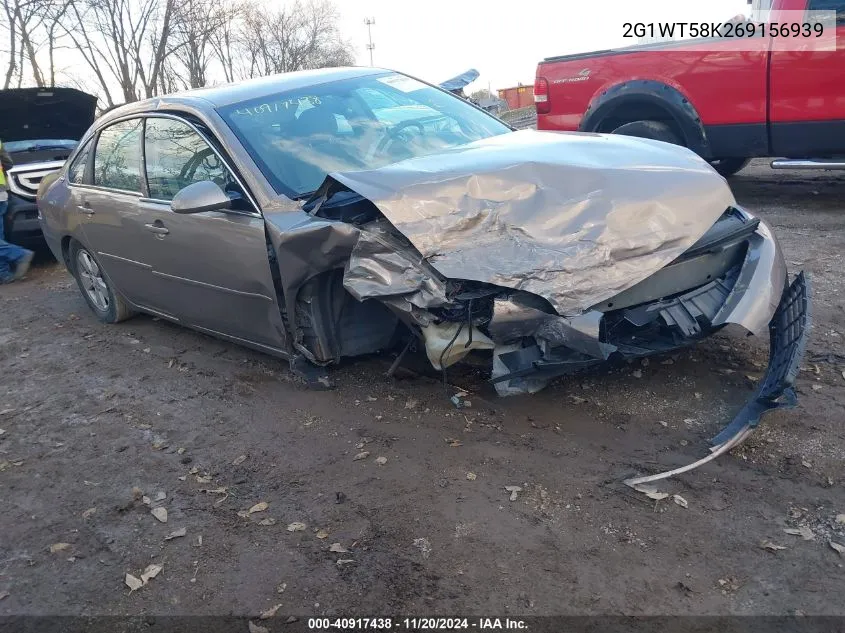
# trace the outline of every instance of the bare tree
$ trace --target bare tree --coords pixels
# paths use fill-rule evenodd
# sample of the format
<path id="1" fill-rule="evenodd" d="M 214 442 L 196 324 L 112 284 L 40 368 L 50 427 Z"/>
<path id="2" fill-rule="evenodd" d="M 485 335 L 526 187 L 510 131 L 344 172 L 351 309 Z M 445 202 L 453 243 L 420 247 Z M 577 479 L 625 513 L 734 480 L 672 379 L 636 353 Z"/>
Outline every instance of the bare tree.
<path id="1" fill-rule="evenodd" d="M 173 53 L 171 38 L 175 19 L 176 0 L 73 0 L 67 12 L 68 18 L 62 22 L 62 27 L 80 51 L 85 61 L 98 79 L 109 106 L 114 104 L 109 84 L 113 82 L 119 87 L 123 100 L 127 102 L 158 94 L 160 76 L 167 56 Z"/>
<path id="2" fill-rule="evenodd" d="M 0 34 L 7 44 L 0 49 L 6 56 L 2 87 L 29 83 L 41 86 L 55 85 L 58 74 L 75 85 L 90 86 L 93 81 L 106 107 L 185 88 L 203 87 L 221 76 L 226 81 L 305 69 L 354 63 L 351 47 L 339 34 L 337 9 L 331 0 L 288 0 L 281 7 L 270 7 L 255 0 L 224 2 L 217 0 L 0 0 Z M 88 70 L 84 74 L 57 67 L 57 51 L 70 47 Z"/>
<path id="3" fill-rule="evenodd" d="M 213 47 L 215 56 L 222 66 L 228 80 L 253 77 L 312 68 L 353 64 L 354 60 L 350 45 L 340 35 L 338 27 L 338 15 L 335 5 L 328 0 L 296 0 L 280 8 L 273 10 L 256 3 L 247 3 L 239 9 L 240 18 L 236 27 L 218 31 L 213 38 Z"/>
<path id="4" fill-rule="evenodd" d="M 218 32 L 224 29 L 231 19 L 232 13 L 230 8 L 222 5 L 216 0 L 183 0 L 178 7 L 173 29 L 174 55 L 186 70 L 185 87 L 198 88 L 206 85 L 208 69 L 212 54 L 212 42 Z"/>

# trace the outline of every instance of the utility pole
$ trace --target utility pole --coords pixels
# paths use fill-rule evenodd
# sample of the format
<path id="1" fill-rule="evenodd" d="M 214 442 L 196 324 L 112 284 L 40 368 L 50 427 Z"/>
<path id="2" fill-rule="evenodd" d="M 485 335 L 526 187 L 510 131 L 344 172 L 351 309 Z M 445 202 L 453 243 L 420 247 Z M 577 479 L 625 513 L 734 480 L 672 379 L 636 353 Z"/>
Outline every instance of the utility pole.
<path id="1" fill-rule="evenodd" d="M 369 43 L 365 46 L 369 52 L 370 58 L 370 66 L 373 66 L 373 52 L 375 45 L 372 40 L 372 36 L 371 29 L 372 25 L 375 25 L 375 18 L 366 18 L 365 23 L 368 28 L 368 37 Z"/>

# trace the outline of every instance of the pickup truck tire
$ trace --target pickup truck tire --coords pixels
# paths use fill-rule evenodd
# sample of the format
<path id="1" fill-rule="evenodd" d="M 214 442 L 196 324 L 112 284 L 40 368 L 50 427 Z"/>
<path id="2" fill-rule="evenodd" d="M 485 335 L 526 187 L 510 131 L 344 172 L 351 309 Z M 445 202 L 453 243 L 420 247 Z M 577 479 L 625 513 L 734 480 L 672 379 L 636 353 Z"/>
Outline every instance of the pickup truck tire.
<path id="1" fill-rule="evenodd" d="M 672 129 L 669 125 L 658 121 L 644 120 L 623 124 L 611 132 L 617 134 L 636 137 L 652 139 L 678 145 L 685 145 L 679 137 Z"/>
<path id="2" fill-rule="evenodd" d="M 734 175 L 748 165 L 750 159 L 738 157 L 733 157 L 729 158 L 717 159 L 710 161 L 715 170 L 724 177 L 728 177 Z"/>

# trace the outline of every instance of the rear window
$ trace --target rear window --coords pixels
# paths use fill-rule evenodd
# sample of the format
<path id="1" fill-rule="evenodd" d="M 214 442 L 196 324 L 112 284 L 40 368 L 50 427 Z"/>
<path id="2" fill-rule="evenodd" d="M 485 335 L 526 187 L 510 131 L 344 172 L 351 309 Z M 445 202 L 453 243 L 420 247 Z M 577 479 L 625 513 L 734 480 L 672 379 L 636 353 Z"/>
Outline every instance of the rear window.
<path id="1" fill-rule="evenodd" d="M 106 128 L 100 133 L 94 157 L 94 185 L 131 192 L 141 192 L 141 155 L 142 119 L 134 119 L 114 124 Z"/>

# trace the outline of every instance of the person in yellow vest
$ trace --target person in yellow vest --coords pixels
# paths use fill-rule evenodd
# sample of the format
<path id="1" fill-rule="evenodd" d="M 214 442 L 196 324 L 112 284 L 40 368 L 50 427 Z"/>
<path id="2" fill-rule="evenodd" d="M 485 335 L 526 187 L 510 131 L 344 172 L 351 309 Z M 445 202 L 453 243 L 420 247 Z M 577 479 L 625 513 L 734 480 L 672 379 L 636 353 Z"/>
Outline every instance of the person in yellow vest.
<path id="1" fill-rule="evenodd" d="M 34 254 L 33 252 L 5 241 L 5 216 L 8 206 L 8 193 L 6 172 L 14 165 L 11 158 L 3 148 L 0 138 L 0 285 L 22 278 L 28 270 Z"/>

